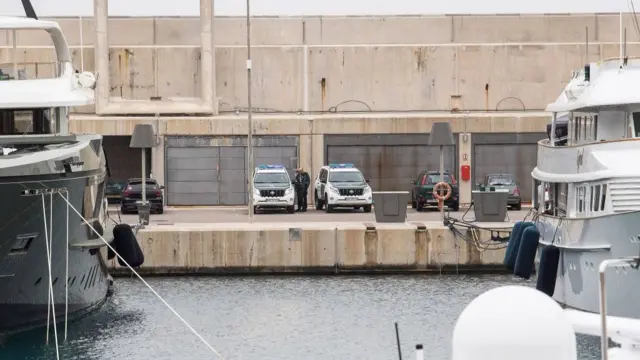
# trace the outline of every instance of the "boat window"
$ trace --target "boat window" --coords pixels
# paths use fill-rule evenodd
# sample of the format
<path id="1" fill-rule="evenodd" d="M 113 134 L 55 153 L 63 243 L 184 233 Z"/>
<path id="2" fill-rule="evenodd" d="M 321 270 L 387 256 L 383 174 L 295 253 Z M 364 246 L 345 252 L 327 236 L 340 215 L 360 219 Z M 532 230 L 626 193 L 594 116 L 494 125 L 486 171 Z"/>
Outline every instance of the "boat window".
<path id="1" fill-rule="evenodd" d="M 53 109 L 45 108 L 38 108 L 36 109 L 4 109 L 0 110 L 0 135 L 13 135 L 36 134 L 48 134 L 52 133 L 51 124 Z"/>
<path id="2" fill-rule="evenodd" d="M 606 197 L 607 185 L 603 183 L 602 187 L 600 205 L 600 210 L 603 211 L 605 210 Z"/>
<path id="3" fill-rule="evenodd" d="M 634 135 L 634 137 L 640 137 L 640 112 L 634 112 L 632 115 L 633 119 Z"/>
<path id="4" fill-rule="evenodd" d="M 581 122 L 582 118 L 581 116 L 577 116 L 575 122 L 575 129 L 574 138 L 577 142 L 578 141 L 581 139 L 580 133 L 581 127 Z"/>
<path id="5" fill-rule="evenodd" d="M 576 204 L 577 212 L 580 213 L 584 213 L 586 209 L 586 190 L 585 186 L 578 186 L 577 189 Z"/>
<path id="6" fill-rule="evenodd" d="M 556 210 L 556 216 L 565 216 L 567 211 L 568 185 L 565 183 L 555 184 L 556 190 L 556 201 L 557 205 Z"/>
<path id="7" fill-rule="evenodd" d="M 598 115 L 594 115 L 593 118 L 592 130 L 593 134 L 593 140 L 597 140 L 599 138 L 597 137 L 598 131 Z"/>
<path id="8" fill-rule="evenodd" d="M 592 192 L 591 205 L 592 211 L 596 212 L 600 210 L 600 203 L 601 189 L 601 185 L 594 185 L 596 186 L 592 186 Z"/>

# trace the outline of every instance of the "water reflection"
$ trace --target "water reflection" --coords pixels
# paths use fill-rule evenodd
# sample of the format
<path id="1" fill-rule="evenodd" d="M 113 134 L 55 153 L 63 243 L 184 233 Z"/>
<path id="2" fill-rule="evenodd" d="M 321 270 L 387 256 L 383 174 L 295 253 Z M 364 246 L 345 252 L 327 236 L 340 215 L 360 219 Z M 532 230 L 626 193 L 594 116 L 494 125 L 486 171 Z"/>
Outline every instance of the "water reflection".
<path id="1" fill-rule="evenodd" d="M 451 336 L 456 319 L 464 307 L 475 297 L 488 289 L 507 284 L 523 284 L 509 276 L 436 276 L 421 276 L 263 277 L 189 278 L 150 279 L 149 283 L 208 341 L 228 359 L 323 359 L 396 359 L 397 353 L 393 323 L 399 322 L 403 355 L 411 358 L 415 344 L 423 343 L 430 359 L 450 359 Z M 123 358 L 146 359 L 210 359 L 215 358 L 197 338 L 137 280 L 117 279 L 116 293 L 100 311 L 69 325 L 68 341 L 60 349 L 62 359 L 106 359 Z M 39 329 L 11 338 L 0 350 L 0 359 L 55 359 L 55 349 L 44 345 L 45 330 Z M 578 336 L 580 360 L 599 360 L 599 338 Z M 59 326 L 59 337 L 62 338 L 63 326 Z"/>

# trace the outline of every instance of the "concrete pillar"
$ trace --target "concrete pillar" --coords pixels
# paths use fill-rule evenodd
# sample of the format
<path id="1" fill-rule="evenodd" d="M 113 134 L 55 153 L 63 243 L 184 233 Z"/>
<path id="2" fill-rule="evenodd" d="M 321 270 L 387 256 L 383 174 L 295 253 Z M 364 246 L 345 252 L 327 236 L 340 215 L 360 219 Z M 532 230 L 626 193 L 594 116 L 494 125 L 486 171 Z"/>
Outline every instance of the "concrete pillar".
<path id="1" fill-rule="evenodd" d="M 459 179 L 460 205 L 465 206 L 470 205 L 472 198 L 471 194 L 475 180 L 471 177 L 467 182 L 462 179 L 461 169 L 464 164 L 472 167 L 472 148 L 471 133 L 460 133 L 458 142 L 459 146 L 459 168 L 457 171 L 457 178 Z"/>
<path id="2" fill-rule="evenodd" d="M 311 137 L 311 146 L 312 150 L 311 159 L 311 163 L 313 168 L 310 174 L 313 183 L 318 175 L 321 167 L 325 165 L 324 135 L 313 134 Z M 315 203 L 314 195 L 313 191 L 310 191 L 311 200 L 310 203 Z"/>
<path id="3" fill-rule="evenodd" d="M 298 166 L 303 168 L 310 176 L 313 180 L 313 176 L 312 153 L 312 135 L 303 134 L 299 136 L 299 143 L 298 147 L 299 151 L 298 158 Z M 311 204 L 313 201 L 313 196 L 312 187 L 310 184 L 307 200 L 308 204 Z"/>
<path id="4" fill-rule="evenodd" d="M 165 157 L 164 136 L 159 135 L 157 145 L 151 149 L 151 170 L 154 177 L 160 185 L 165 185 Z"/>
<path id="5" fill-rule="evenodd" d="M 108 0 L 94 0 L 95 42 L 95 65 L 97 82 L 95 90 L 96 114 L 103 114 L 109 102 L 109 57 L 108 34 Z"/>
<path id="6" fill-rule="evenodd" d="M 201 82 L 202 86 L 201 93 L 202 99 L 205 104 L 211 103 L 212 115 L 218 115 L 218 102 L 216 96 L 216 76 L 214 32 L 214 13 L 213 0 L 200 0 L 200 17 L 201 39 Z"/>

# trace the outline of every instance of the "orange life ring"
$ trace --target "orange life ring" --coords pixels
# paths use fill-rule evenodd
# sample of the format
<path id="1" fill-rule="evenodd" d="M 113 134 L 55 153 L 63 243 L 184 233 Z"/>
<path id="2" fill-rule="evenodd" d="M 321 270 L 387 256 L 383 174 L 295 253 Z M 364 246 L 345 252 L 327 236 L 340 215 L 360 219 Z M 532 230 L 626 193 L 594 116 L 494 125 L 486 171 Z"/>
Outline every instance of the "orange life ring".
<path id="1" fill-rule="evenodd" d="M 446 182 L 438 182 L 434 187 L 432 193 L 435 199 L 436 199 L 440 201 L 444 201 L 450 198 L 452 194 L 452 190 L 450 185 Z M 440 190 L 444 190 L 445 194 L 444 195 L 440 195 Z"/>

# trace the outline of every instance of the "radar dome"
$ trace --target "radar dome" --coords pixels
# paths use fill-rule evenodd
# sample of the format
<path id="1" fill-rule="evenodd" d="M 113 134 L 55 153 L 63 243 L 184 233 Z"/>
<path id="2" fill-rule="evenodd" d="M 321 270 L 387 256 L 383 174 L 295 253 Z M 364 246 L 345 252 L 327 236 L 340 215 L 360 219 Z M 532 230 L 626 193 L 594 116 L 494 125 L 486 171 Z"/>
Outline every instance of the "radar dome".
<path id="1" fill-rule="evenodd" d="M 487 291 L 476 298 L 464 309 L 458 319 L 454 331 L 453 338 L 452 360 L 577 360 L 576 336 L 570 321 L 559 304 L 545 294 L 533 288 L 518 286 L 504 286 Z"/>

